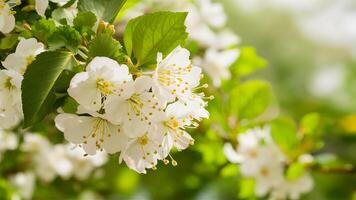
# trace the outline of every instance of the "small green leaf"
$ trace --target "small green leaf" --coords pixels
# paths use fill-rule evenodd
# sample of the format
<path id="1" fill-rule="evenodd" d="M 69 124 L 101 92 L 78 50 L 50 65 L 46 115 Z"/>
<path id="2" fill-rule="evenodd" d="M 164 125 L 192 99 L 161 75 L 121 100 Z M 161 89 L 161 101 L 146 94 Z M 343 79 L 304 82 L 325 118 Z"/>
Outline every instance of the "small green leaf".
<path id="1" fill-rule="evenodd" d="M 239 199 L 246 199 L 254 197 L 255 192 L 255 183 L 254 179 L 242 179 L 240 182 L 240 186 L 239 193 L 238 195 Z"/>
<path id="2" fill-rule="evenodd" d="M 33 35 L 41 41 L 43 42 L 47 42 L 48 37 L 56 30 L 56 26 L 54 21 L 49 19 L 41 18 L 40 20 L 36 21 L 36 22 L 32 27 L 32 31 Z"/>
<path id="3" fill-rule="evenodd" d="M 271 135 L 275 143 L 286 153 L 290 155 L 293 150 L 295 150 L 296 147 L 299 141 L 297 135 L 297 130 L 296 125 L 293 120 L 291 120 L 287 118 L 278 118 L 271 123 Z"/>
<path id="4" fill-rule="evenodd" d="M 10 34 L 12 35 L 8 35 L 0 40 L 0 49 L 4 50 L 5 49 L 10 49 L 15 46 L 18 41 L 18 35 L 16 34 Z"/>
<path id="5" fill-rule="evenodd" d="M 124 34 L 125 46 L 128 55 L 131 55 L 131 50 L 132 50 L 139 64 L 141 65 L 152 62 L 155 62 L 158 52 L 164 53 L 162 55 L 167 55 L 175 48 L 179 45 L 184 43 L 188 35 L 186 28 L 184 24 L 187 14 L 188 13 L 182 12 L 155 12 L 157 13 L 148 14 L 138 17 L 130 21 L 128 25 L 127 29 Z"/>
<path id="6" fill-rule="evenodd" d="M 77 109 L 77 107 L 80 105 L 71 97 L 67 96 L 64 100 L 62 108 L 65 113 L 74 113 L 72 114 L 76 113 Z"/>
<path id="7" fill-rule="evenodd" d="M 98 34 L 89 44 L 89 55 L 92 59 L 93 58 L 97 56 L 103 56 L 111 58 L 117 60 L 120 58 L 121 53 L 120 51 L 122 46 L 121 45 L 118 41 L 113 38 L 110 34 L 106 33 L 101 33 L 103 34 Z"/>
<path id="8" fill-rule="evenodd" d="M 246 76 L 251 74 L 260 69 L 264 69 L 267 65 L 267 61 L 261 57 L 258 56 L 255 49 L 251 47 L 244 47 L 240 49 L 240 55 L 236 62 L 235 62 L 231 68 L 233 72 L 234 73 L 241 76 Z"/>
<path id="9" fill-rule="evenodd" d="M 79 12 L 73 22 L 74 26 L 75 29 L 79 31 L 82 35 L 85 34 L 89 34 L 93 32 L 92 29 L 92 28 L 95 24 L 97 20 L 95 14 L 91 13 L 93 12 L 85 11 L 87 12 Z"/>
<path id="10" fill-rule="evenodd" d="M 320 124 L 320 115 L 317 113 L 311 113 L 304 116 L 301 121 L 301 128 L 304 134 L 310 135 L 316 133 L 318 128 Z"/>
<path id="11" fill-rule="evenodd" d="M 299 178 L 304 174 L 305 170 L 305 168 L 303 164 L 301 163 L 294 163 L 290 165 L 287 170 L 286 174 L 286 178 L 291 181 L 295 180 Z"/>
<path id="12" fill-rule="evenodd" d="M 79 12 L 80 11 L 88 11 L 92 12 L 96 15 L 99 20 L 103 20 L 107 22 L 113 23 L 118 13 L 124 4 L 125 4 L 126 0 L 79 0 L 78 5 Z"/>
<path id="13" fill-rule="evenodd" d="M 222 169 L 221 170 L 220 174 L 222 175 L 220 176 L 226 177 L 230 177 L 237 176 L 239 171 L 238 166 L 237 164 L 229 164 Z"/>
<path id="14" fill-rule="evenodd" d="M 28 127 L 41 120 L 52 110 L 56 99 L 54 90 L 57 81 L 61 74 L 63 70 L 71 68 L 75 60 L 71 52 L 59 51 L 48 52 L 45 52 L 37 56 L 36 60 L 29 65 L 26 71 L 22 85 L 22 97 L 24 117 L 24 126 Z"/>
<path id="15" fill-rule="evenodd" d="M 231 111 L 238 116 L 239 119 L 252 119 L 262 114 L 269 106 L 272 99 L 272 95 L 270 86 L 267 82 L 255 80 L 251 80 L 246 82 L 232 90 L 230 100 Z"/>
<path id="16" fill-rule="evenodd" d="M 73 28 L 67 25 L 63 25 L 65 26 L 60 26 L 48 39 L 48 43 L 51 51 L 52 50 L 56 50 L 60 48 L 64 47 L 73 52 L 77 52 L 78 48 L 81 43 L 81 36 L 79 32 Z"/>

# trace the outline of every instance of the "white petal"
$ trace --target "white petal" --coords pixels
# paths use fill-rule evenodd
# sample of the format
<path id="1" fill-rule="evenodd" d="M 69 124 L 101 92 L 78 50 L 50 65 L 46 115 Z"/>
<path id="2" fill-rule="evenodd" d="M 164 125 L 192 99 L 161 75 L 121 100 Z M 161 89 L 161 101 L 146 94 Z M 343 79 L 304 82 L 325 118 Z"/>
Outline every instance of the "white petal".
<path id="1" fill-rule="evenodd" d="M 240 163 L 244 161 L 243 156 L 242 156 L 236 152 L 236 151 L 232 146 L 230 143 L 226 143 L 224 146 L 224 153 L 228 160 L 233 163 Z"/>
<path id="2" fill-rule="evenodd" d="M 2 63 L 5 68 L 9 70 L 13 70 L 21 74 L 24 74 L 25 70 L 26 70 L 27 64 L 26 58 L 17 54 L 13 53 L 13 54 L 8 55 L 4 61 Z"/>
<path id="3" fill-rule="evenodd" d="M 44 16 L 45 16 L 45 12 L 49 4 L 49 1 L 47 0 L 36 0 L 35 5 L 36 10 L 39 15 Z"/>
<path id="4" fill-rule="evenodd" d="M 72 143 L 76 144 L 80 144 L 84 142 L 84 136 L 87 136 L 91 134 L 94 126 L 95 120 L 95 118 L 83 116 L 79 116 L 72 114 L 62 113 L 64 114 L 59 114 L 55 119 L 55 124 L 58 129 L 63 132 L 66 139 Z"/>
<path id="5" fill-rule="evenodd" d="M 105 135 L 103 146 L 103 147 L 107 153 L 114 153 L 119 152 L 125 149 L 128 143 L 129 139 L 123 132 L 119 126 L 115 126 L 111 124 L 108 124 L 108 131 L 109 131 L 111 136 Z"/>
<path id="6" fill-rule="evenodd" d="M 3 26 L 2 26 L 0 31 L 5 34 L 8 33 L 9 33 L 14 29 L 15 25 L 15 18 L 10 12 L 12 11 L 8 10 L 10 11 L 7 11 L 7 13 L 2 13 L 2 16 L 1 17 L 3 21 Z"/>
<path id="7" fill-rule="evenodd" d="M 19 43 L 16 48 L 16 54 L 22 55 L 26 57 L 27 56 L 31 56 L 29 55 L 35 56 L 43 52 L 44 50 L 44 45 L 36 40 L 35 38 L 31 38 L 27 39 L 21 38 Z"/>
<path id="8" fill-rule="evenodd" d="M 163 67 L 168 67 L 172 65 L 173 63 L 177 68 L 180 67 L 185 67 L 190 66 L 191 63 L 189 59 L 190 55 L 190 52 L 186 49 L 179 46 L 178 46 L 160 63 L 159 62 L 158 68 Z"/>
<path id="9" fill-rule="evenodd" d="M 86 108 L 92 111 L 98 111 L 101 107 L 101 94 L 96 88 L 96 80 L 92 79 L 87 72 L 82 72 L 77 74 L 72 78 L 69 89 L 68 90 L 68 94 L 72 97 L 80 104 Z"/>

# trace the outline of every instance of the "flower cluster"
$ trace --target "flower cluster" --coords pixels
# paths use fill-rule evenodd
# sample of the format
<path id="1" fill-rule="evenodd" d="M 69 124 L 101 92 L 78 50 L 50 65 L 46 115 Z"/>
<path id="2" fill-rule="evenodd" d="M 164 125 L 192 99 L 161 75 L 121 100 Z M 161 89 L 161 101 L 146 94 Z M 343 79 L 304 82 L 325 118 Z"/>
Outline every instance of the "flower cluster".
<path id="1" fill-rule="evenodd" d="M 23 117 L 21 95 L 21 83 L 23 79 L 23 75 L 26 70 L 28 65 L 34 61 L 36 56 L 44 51 L 44 45 L 40 43 L 34 38 L 27 39 L 21 38 L 18 44 L 14 53 L 8 55 L 2 64 L 6 69 L 0 70 L 0 129 L 8 129 L 13 127 L 17 125 L 21 121 Z"/>
<path id="2" fill-rule="evenodd" d="M 210 77 L 214 86 L 218 88 L 221 84 L 221 80 L 227 80 L 231 78 L 229 67 L 235 62 L 239 55 L 239 51 L 236 47 L 240 40 L 237 35 L 225 27 L 226 25 L 227 18 L 222 5 L 219 3 L 213 2 L 210 0 L 196 0 L 192 2 L 187 0 L 177 1 L 157 0 L 153 1 L 149 0 L 150 1 L 143 1 L 135 6 L 135 7 L 129 10 L 125 17 L 129 18 L 124 21 L 142 14 L 149 10 L 160 8 L 161 9 L 167 9 L 175 11 L 184 11 L 189 13 L 186 20 L 185 24 L 187 27 L 187 31 L 189 34 L 189 40 L 194 43 L 197 43 L 199 47 L 203 52 L 202 56 L 197 56 L 193 58 L 193 62 L 196 66 L 200 66 Z"/>
<path id="3" fill-rule="evenodd" d="M 83 158 L 83 153 L 82 149 L 78 148 L 71 144 L 59 144 L 53 145 L 44 137 L 38 134 L 26 133 L 24 137 L 24 141 L 21 147 L 21 151 L 28 153 L 31 158 L 31 162 L 35 173 L 39 178 L 41 180 L 45 182 L 50 182 L 54 180 L 57 176 L 67 179 L 71 177 L 74 177 L 79 180 L 83 180 L 87 179 L 94 170 L 107 162 L 107 155 L 104 153 L 99 153 L 94 156 L 90 157 Z"/>
<path id="4" fill-rule="evenodd" d="M 269 194 L 269 199 L 299 199 L 300 195 L 309 192 L 313 187 L 313 180 L 310 175 L 306 172 L 296 179 L 292 180 L 287 179 L 284 174 L 285 168 L 286 158 L 284 155 L 271 138 L 269 128 L 258 128 L 249 130 L 245 133 L 239 135 L 237 139 L 239 145 L 235 151 L 230 144 L 226 144 L 224 148 L 226 156 L 231 162 L 240 164 L 240 171 L 243 176 L 255 179 L 255 193 L 259 198 Z"/>
<path id="5" fill-rule="evenodd" d="M 55 118 L 56 127 L 63 132 L 66 139 L 71 142 L 82 146 L 87 155 L 94 155 L 98 151 L 104 150 L 108 153 L 114 153 L 121 152 L 119 161 L 124 160 L 129 167 L 140 173 L 146 173 L 146 168 L 155 168 L 159 159 L 168 164 L 167 156 L 171 157 L 173 166 L 178 164 L 168 153 L 174 147 L 180 150 L 187 148 L 195 140 L 186 132 L 186 128 L 196 127 L 199 120 L 207 118 L 209 114 L 205 109 L 206 104 L 204 94 L 195 92 L 207 85 L 199 86 L 201 76 L 201 69 L 192 65 L 189 58 L 190 52 L 179 46 L 163 59 L 162 53 L 158 53 L 155 71 L 141 71 L 132 75 L 127 66 L 106 57 L 95 57 L 86 67 L 86 71 L 74 75 L 67 93 L 79 103 L 77 114 L 62 113 Z"/>

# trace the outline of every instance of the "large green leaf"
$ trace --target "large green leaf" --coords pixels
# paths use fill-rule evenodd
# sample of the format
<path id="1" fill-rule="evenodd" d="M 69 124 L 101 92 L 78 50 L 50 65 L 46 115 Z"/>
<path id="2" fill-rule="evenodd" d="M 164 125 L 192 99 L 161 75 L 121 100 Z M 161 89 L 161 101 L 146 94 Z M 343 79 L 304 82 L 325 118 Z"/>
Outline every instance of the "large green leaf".
<path id="1" fill-rule="evenodd" d="M 260 115 L 267 109 L 270 104 L 272 97 L 270 86 L 267 82 L 255 80 L 250 80 L 252 81 L 248 81 L 232 90 L 230 100 L 231 111 L 238 116 L 239 119 L 252 119 Z"/>
<path id="2" fill-rule="evenodd" d="M 298 149 L 296 149 L 296 148 L 299 143 L 299 141 L 297 133 L 297 129 L 296 125 L 294 121 L 288 118 L 279 118 L 271 122 L 271 135 L 274 141 L 287 155 L 291 156 L 295 156 L 293 152 Z"/>
<path id="3" fill-rule="evenodd" d="M 236 62 L 235 62 L 231 68 L 233 73 L 240 76 L 246 76 L 266 67 L 267 65 L 267 61 L 261 57 L 258 56 L 255 49 L 252 47 L 242 47 L 240 50 L 240 55 Z"/>
<path id="4" fill-rule="evenodd" d="M 128 55 L 132 55 L 131 54 L 132 49 L 136 59 L 140 65 L 152 62 L 156 60 L 157 53 L 160 52 L 166 55 L 170 53 L 173 49 L 179 45 L 183 44 L 188 36 L 184 23 L 187 15 L 187 13 L 183 12 L 155 12 L 157 13 L 148 14 L 141 16 L 130 21 L 124 34 L 125 45 Z"/>
<path id="5" fill-rule="evenodd" d="M 43 119 L 52 109 L 56 99 L 55 92 L 54 90 L 56 83 L 60 76 L 63 70 L 71 68 L 74 62 L 74 58 L 72 52 L 60 51 L 55 51 L 51 52 L 45 52 L 37 56 L 36 60 L 29 65 L 24 77 L 22 85 L 22 97 L 24 117 L 24 126 L 27 127 Z"/>
<path id="6" fill-rule="evenodd" d="M 126 0 L 79 0 L 78 5 L 78 6 L 79 11 L 88 11 L 92 12 L 96 15 L 98 19 L 113 23 L 118 13 L 124 4 L 125 4 Z"/>
<path id="7" fill-rule="evenodd" d="M 133 40 L 132 42 L 133 33 L 138 23 L 144 18 L 140 17 L 139 17 L 132 20 L 130 20 L 126 26 L 124 33 L 124 43 L 127 55 L 131 57 L 132 53 L 132 46 Z"/>

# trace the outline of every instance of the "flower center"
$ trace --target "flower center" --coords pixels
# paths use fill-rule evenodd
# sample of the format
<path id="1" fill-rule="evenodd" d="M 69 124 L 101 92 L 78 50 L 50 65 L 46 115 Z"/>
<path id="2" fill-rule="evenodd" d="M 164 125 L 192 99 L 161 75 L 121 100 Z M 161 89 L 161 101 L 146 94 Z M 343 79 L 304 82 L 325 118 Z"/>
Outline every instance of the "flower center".
<path id="1" fill-rule="evenodd" d="M 140 95 L 136 93 L 132 95 L 128 100 L 128 101 L 130 104 L 132 108 L 136 114 L 136 115 L 140 115 L 141 111 L 142 107 L 143 109 L 144 104 L 140 98 Z"/>
<path id="2" fill-rule="evenodd" d="M 11 79 L 13 78 L 9 77 L 5 80 L 4 84 L 4 88 L 9 89 L 7 90 L 11 90 L 15 87 L 14 86 L 11 81 L 13 80 Z"/>
<path id="3" fill-rule="evenodd" d="M 171 71 L 164 69 L 160 69 L 158 73 L 158 80 L 161 84 L 166 86 L 170 86 L 171 82 Z"/>
<path id="4" fill-rule="evenodd" d="M 261 167 L 260 172 L 261 175 L 264 176 L 268 176 L 269 174 L 269 169 L 266 167 Z"/>
<path id="5" fill-rule="evenodd" d="M 179 124 L 178 120 L 174 117 L 171 117 L 167 122 L 166 120 L 165 125 L 170 128 L 174 130 L 180 129 L 179 128 Z"/>
<path id="6" fill-rule="evenodd" d="M 106 81 L 103 79 L 98 79 L 96 82 L 96 86 L 98 90 L 102 93 L 106 95 L 113 94 L 114 90 L 114 85 L 110 82 Z"/>
<path id="7" fill-rule="evenodd" d="M 145 135 L 141 137 L 138 139 L 139 144 L 143 146 L 147 145 L 148 143 L 148 139 L 147 135 Z"/>
<path id="8" fill-rule="evenodd" d="M 27 57 L 26 58 L 27 67 L 29 65 L 35 60 L 35 56 L 31 55 Z"/>

